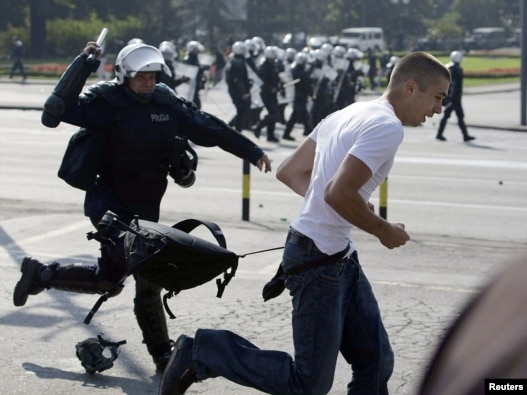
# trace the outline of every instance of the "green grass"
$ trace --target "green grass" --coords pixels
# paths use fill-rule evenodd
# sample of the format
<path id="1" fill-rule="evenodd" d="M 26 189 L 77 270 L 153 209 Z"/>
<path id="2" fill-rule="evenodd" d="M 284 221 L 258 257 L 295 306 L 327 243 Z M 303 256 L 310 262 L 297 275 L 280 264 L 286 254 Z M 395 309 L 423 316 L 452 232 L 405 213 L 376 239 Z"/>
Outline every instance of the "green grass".
<path id="1" fill-rule="evenodd" d="M 494 69 L 507 69 L 520 68 L 521 61 L 520 58 L 514 57 L 498 57 L 466 56 L 462 62 L 462 66 L 465 71 L 486 71 Z M 438 57 L 439 60 L 445 64 L 449 62 L 450 60 L 448 56 Z"/>

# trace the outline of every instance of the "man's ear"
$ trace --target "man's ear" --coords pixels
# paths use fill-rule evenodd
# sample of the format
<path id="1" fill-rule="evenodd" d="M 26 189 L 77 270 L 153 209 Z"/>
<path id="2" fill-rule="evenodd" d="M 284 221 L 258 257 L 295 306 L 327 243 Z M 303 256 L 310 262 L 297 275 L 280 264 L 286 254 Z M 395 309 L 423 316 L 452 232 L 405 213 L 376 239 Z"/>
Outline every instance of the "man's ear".
<path id="1" fill-rule="evenodd" d="M 406 96 L 410 96 L 419 89 L 419 88 L 415 80 L 411 79 L 410 79 L 405 82 L 405 90 L 404 88 L 405 94 Z"/>

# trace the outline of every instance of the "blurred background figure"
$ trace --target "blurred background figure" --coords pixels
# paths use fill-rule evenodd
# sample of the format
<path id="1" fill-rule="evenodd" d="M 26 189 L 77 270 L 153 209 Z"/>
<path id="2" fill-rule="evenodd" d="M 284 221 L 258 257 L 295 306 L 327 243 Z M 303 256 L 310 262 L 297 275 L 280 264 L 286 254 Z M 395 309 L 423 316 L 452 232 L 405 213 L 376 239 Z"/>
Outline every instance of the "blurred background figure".
<path id="1" fill-rule="evenodd" d="M 144 41 L 140 38 L 134 38 L 130 39 L 127 43 L 127 45 L 140 44 L 144 43 Z"/>
<path id="2" fill-rule="evenodd" d="M 236 114 L 229 124 L 235 128 L 239 133 L 244 129 L 249 129 L 251 102 L 251 96 L 250 91 L 251 87 L 251 83 L 248 77 L 246 58 L 247 49 L 244 42 L 238 41 L 232 44 L 232 57 L 226 67 L 226 80 L 229 94 L 236 109 Z"/>
<path id="3" fill-rule="evenodd" d="M 214 57 L 215 59 L 213 64 L 214 72 L 211 71 L 212 77 L 212 82 L 213 86 L 216 86 L 223 78 L 224 71 L 226 64 L 225 56 L 218 46 L 217 45 L 214 49 Z"/>
<path id="4" fill-rule="evenodd" d="M 398 56 L 391 56 L 387 65 L 386 66 L 386 83 L 388 86 L 391 76 L 391 75 L 396 64 L 400 59 Z"/>
<path id="5" fill-rule="evenodd" d="M 279 119 L 279 108 L 277 96 L 280 88 L 281 83 L 279 75 L 279 71 L 277 66 L 278 52 L 276 47 L 272 46 L 267 46 L 264 51 L 264 61 L 260 66 L 257 73 L 263 82 L 261 89 L 261 97 L 265 106 L 267 113 L 264 118 L 259 121 L 254 132 L 256 137 L 259 138 L 262 128 L 266 126 L 267 134 L 267 141 L 274 142 L 278 142 L 279 141 L 275 134 L 275 126 Z"/>
<path id="6" fill-rule="evenodd" d="M 199 110 L 201 107 L 200 90 L 204 89 L 206 82 L 206 77 L 204 73 L 205 70 L 200 64 L 198 55 L 204 52 L 205 48 L 200 42 L 193 40 L 187 43 L 186 48 L 186 54 L 184 60 L 185 64 L 193 65 L 198 67 L 198 72 L 196 78 L 196 85 L 194 91 L 193 99 L 192 100 Z"/>
<path id="7" fill-rule="evenodd" d="M 171 77 L 166 73 L 162 73 L 160 77 L 160 82 L 164 83 L 173 89 L 180 85 L 189 81 L 189 77 L 184 76 L 176 77 L 175 63 L 178 58 L 178 53 L 176 45 L 171 41 L 164 41 L 159 44 L 159 49 L 163 56 L 165 63 L 169 68 L 171 72 Z"/>
<path id="8" fill-rule="evenodd" d="M 370 90 L 375 90 L 378 88 L 376 82 L 376 78 L 378 70 L 377 64 L 378 58 L 376 52 L 370 48 L 368 48 L 366 52 L 367 56 L 367 60 L 368 66 L 369 66 L 367 75 L 368 75 L 369 84 Z"/>
<path id="9" fill-rule="evenodd" d="M 101 50 L 100 63 L 96 73 L 97 73 L 97 77 L 99 81 L 105 81 L 109 79 L 111 74 L 106 71 L 106 62 L 107 58 L 106 49 L 106 43 L 103 43 L 100 48 Z"/>
<path id="10" fill-rule="evenodd" d="M 523 255 L 510 262 L 468 305 L 447 333 L 436 353 L 423 380 L 418 395 L 474 395 L 487 393 L 485 386 L 485 379 L 527 379 L 527 286 L 527 256 Z M 501 391 L 511 393 L 517 391 Z"/>
<path id="11" fill-rule="evenodd" d="M 22 77 L 22 82 L 26 81 L 27 77 L 23 63 L 24 48 L 23 43 L 17 36 L 12 36 L 12 50 L 10 55 L 10 59 L 14 61 L 13 62 L 9 75 L 9 79 L 11 79 L 17 70 L 20 70 Z"/>
<path id="12" fill-rule="evenodd" d="M 452 80 L 449 89 L 447 98 L 443 100 L 444 114 L 440 123 L 436 139 L 442 141 L 446 141 L 446 139 L 443 135 L 447 122 L 453 112 L 455 112 L 465 143 L 466 142 L 476 139 L 469 134 L 464 120 L 464 113 L 461 102 L 462 98 L 463 84 L 463 70 L 461 66 L 464 57 L 462 51 L 453 51 L 450 55 L 450 61 L 447 65 L 450 71 Z"/>
<path id="13" fill-rule="evenodd" d="M 292 141 L 296 140 L 291 135 L 291 131 L 296 123 L 302 123 L 304 126 L 304 130 L 303 135 L 306 136 L 312 131 L 313 127 L 311 116 L 307 108 L 308 100 L 312 94 L 311 75 L 313 66 L 308 64 L 309 56 L 305 53 L 301 52 L 296 54 L 292 69 L 292 77 L 294 81 L 298 80 L 294 86 L 295 90 L 293 104 L 293 111 L 286 125 L 283 136 L 283 139 Z"/>

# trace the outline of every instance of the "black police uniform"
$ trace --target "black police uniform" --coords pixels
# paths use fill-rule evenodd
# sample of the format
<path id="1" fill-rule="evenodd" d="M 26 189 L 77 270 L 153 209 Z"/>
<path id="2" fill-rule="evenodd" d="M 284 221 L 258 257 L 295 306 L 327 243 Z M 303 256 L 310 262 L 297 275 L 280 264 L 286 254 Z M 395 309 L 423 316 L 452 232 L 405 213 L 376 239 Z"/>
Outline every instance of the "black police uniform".
<path id="1" fill-rule="evenodd" d="M 267 59 L 259 66 L 258 74 L 263 83 L 261 87 L 261 97 L 267 111 L 266 116 L 257 124 L 255 131 L 256 136 L 259 137 L 262 128 L 266 126 L 267 134 L 267 140 L 274 142 L 278 141 L 274 134 L 276 122 L 279 122 L 279 108 L 277 96 L 281 83 L 277 66 L 275 61 Z"/>
<path id="2" fill-rule="evenodd" d="M 231 122 L 235 129 L 240 132 L 244 129 L 249 128 L 250 119 L 251 101 L 250 95 L 251 83 L 248 77 L 247 64 L 243 55 L 234 55 L 234 57 L 230 60 L 226 70 L 226 81 L 228 88 L 229 95 L 231 96 L 232 101 L 236 108 L 236 113 L 235 117 Z"/>
<path id="3" fill-rule="evenodd" d="M 323 119 L 333 111 L 333 94 L 334 92 L 332 83 L 326 76 L 318 76 L 318 80 L 314 81 L 313 96 L 313 101 L 311 109 L 311 115 L 312 121 L 315 126 Z M 316 59 L 314 67 L 320 73 L 322 73 L 324 63 Z"/>
<path id="4" fill-rule="evenodd" d="M 469 135 L 464 119 L 464 113 L 461 102 L 463 86 L 463 70 L 459 63 L 454 63 L 449 66 L 449 68 L 451 75 L 451 82 L 447 98 L 443 101 L 444 109 L 444 115 L 440 122 L 438 132 L 436 138 L 439 140 L 446 140 L 443 135 L 448 120 L 452 113 L 455 112 L 464 140 L 465 141 L 469 141 L 475 138 Z"/>
<path id="5" fill-rule="evenodd" d="M 206 81 L 205 73 L 204 75 L 205 70 L 200 64 L 198 55 L 195 53 L 188 53 L 184 60 L 185 63 L 191 65 L 198 67 L 198 72 L 196 78 L 196 84 L 194 92 L 194 95 L 192 100 L 199 110 L 201 107 L 201 102 L 199 92 L 200 90 L 204 89 Z"/>
<path id="6" fill-rule="evenodd" d="M 290 135 L 290 134 L 295 124 L 301 122 L 304 126 L 304 135 L 307 136 L 312 131 L 313 127 L 310 114 L 307 108 L 308 99 L 312 94 L 312 86 L 310 76 L 312 72 L 312 66 L 296 63 L 292 69 L 292 79 L 300 81 L 294 85 L 295 89 L 293 104 L 293 110 L 284 130 L 283 139 L 290 140 L 294 139 Z"/>
<path id="7" fill-rule="evenodd" d="M 212 115 L 199 111 L 193 104 L 179 97 L 163 83 L 158 83 L 152 97 L 143 97 L 134 93 L 126 85 L 119 85 L 115 82 L 102 82 L 91 87 L 79 96 L 86 79 L 94 68 L 83 54 L 76 58 L 62 78 L 47 103 L 55 103 L 57 95 L 65 104 L 66 110 L 58 116 L 54 106 L 46 104 L 41 120 L 45 126 L 54 127 L 61 121 L 105 133 L 106 138 L 102 165 L 95 185 L 86 192 L 84 208 L 85 214 L 95 226 L 107 210 L 114 211 L 124 223 L 129 223 L 136 214 L 143 220 L 158 221 L 161 200 L 166 190 L 176 136 L 186 137 L 197 145 L 212 147 L 217 146 L 228 152 L 255 164 L 264 154 L 262 150 L 249 140 Z M 23 276 L 15 288 L 14 301 L 15 306 L 24 305 L 29 294 L 34 295 L 47 288 L 86 293 L 103 293 L 111 291 L 111 296 L 118 294 L 122 287 L 113 287 L 125 277 L 127 270 L 123 257 L 124 241 L 115 234 L 109 234 L 121 253 L 102 245 L 98 265 L 64 265 L 56 262 L 50 265 L 44 265 L 27 257 L 22 264 Z M 161 288 L 136 277 L 136 293 L 134 301 L 134 311 L 146 345 L 158 369 L 164 369 L 171 353 L 171 342 L 168 336 L 165 316 L 160 296 Z"/>

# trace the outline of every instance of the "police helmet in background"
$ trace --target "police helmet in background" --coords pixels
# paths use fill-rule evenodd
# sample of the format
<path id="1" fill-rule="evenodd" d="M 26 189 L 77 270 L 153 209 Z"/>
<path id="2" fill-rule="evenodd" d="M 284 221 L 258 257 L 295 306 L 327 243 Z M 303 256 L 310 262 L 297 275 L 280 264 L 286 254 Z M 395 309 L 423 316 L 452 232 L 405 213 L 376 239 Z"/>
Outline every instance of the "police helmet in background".
<path id="1" fill-rule="evenodd" d="M 168 61 L 175 61 L 173 60 L 177 58 L 177 49 L 175 45 L 175 44 L 170 41 L 164 41 L 159 44 L 159 49 L 162 54 L 164 59 Z"/>
<path id="2" fill-rule="evenodd" d="M 302 52 L 295 54 L 295 60 L 294 60 L 296 64 L 303 65 L 307 64 L 309 60 L 309 55 L 303 52 Z"/>
<path id="3" fill-rule="evenodd" d="M 265 59 L 272 60 L 276 60 L 278 56 L 278 52 L 277 47 L 273 46 L 266 46 L 264 50 L 264 55 Z"/>
<path id="4" fill-rule="evenodd" d="M 387 68 L 393 68 L 395 65 L 400 59 L 400 57 L 396 56 L 391 56 L 387 65 Z"/>
<path id="5" fill-rule="evenodd" d="M 344 58 L 344 57 L 346 53 L 346 49 L 342 46 L 335 46 L 332 52 L 333 56 L 336 58 Z"/>
<path id="6" fill-rule="evenodd" d="M 143 44 L 144 42 L 145 41 L 139 38 L 133 38 L 128 41 L 127 45 L 139 44 Z"/>
<path id="7" fill-rule="evenodd" d="M 293 61 L 297 53 L 296 49 L 292 48 L 287 48 L 285 51 L 285 56 L 288 61 Z"/>
<path id="8" fill-rule="evenodd" d="M 198 41 L 192 40 L 193 41 L 189 41 L 186 46 L 186 51 L 188 54 L 192 53 L 197 54 L 203 52 L 205 49 L 203 45 Z"/>
<path id="9" fill-rule="evenodd" d="M 232 47 L 232 51 L 234 55 L 243 56 L 245 56 L 247 51 L 247 48 L 244 42 L 238 41 L 237 41 L 233 43 Z"/>
<path id="10" fill-rule="evenodd" d="M 452 51 L 450 55 L 450 60 L 454 63 L 461 63 L 463 59 L 463 53 L 460 51 Z"/>
<path id="11" fill-rule="evenodd" d="M 358 60 L 363 58 L 364 54 L 363 52 L 355 48 L 348 48 L 346 53 L 346 57 L 351 60 Z"/>

